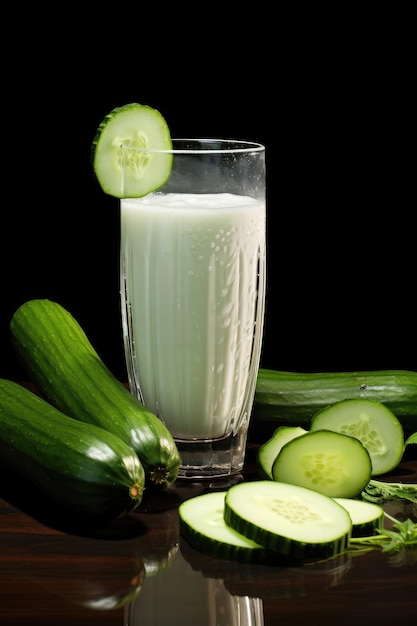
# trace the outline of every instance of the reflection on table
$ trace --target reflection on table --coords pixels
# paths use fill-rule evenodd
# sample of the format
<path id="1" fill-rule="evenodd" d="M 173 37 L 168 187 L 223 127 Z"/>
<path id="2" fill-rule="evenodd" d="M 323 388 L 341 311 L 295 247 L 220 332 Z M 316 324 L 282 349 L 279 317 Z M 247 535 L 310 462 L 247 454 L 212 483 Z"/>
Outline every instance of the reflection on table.
<path id="1" fill-rule="evenodd" d="M 103 528 L 90 531 L 74 528 L 66 518 L 57 523 L 19 483 L 13 485 L 0 475 L 0 625 L 11 626 L 71 626 L 75 624 L 109 626 L 169 626 L 175 624 L 198 626 L 274 626 L 284 620 L 308 620 L 309 625 L 326 626 L 356 624 L 376 624 L 411 623 L 417 613 L 417 550 L 411 550 L 405 555 L 388 556 L 377 550 L 357 556 L 341 556 L 324 562 L 295 567 L 240 563 L 212 558 L 194 549 L 180 537 L 178 507 L 183 500 L 213 489 L 224 488 L 223 484 L 180 482 L 171 489 L 146 499 L 138 511 Z M 392 480 L 417 483 L 417 460 L 413 456 L 400 465 Z M 399 519 L 407 517 L 417 518 L 417 504 L 391 501 L 385 505 L 387 511 Z M 257 478 L 253 450 L 249 450 L 245 481 Z"/>

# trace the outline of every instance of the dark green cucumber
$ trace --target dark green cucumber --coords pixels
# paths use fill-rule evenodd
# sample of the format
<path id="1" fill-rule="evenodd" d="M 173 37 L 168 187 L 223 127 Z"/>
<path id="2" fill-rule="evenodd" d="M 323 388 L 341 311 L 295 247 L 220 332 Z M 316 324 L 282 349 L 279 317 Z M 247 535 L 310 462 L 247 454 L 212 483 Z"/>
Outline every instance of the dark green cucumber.
<path id="1" fill-rule="evenodd" d="M 145 469 L 147 490 L 160 490 L 170 486 L 177 478 L 180 462 L 180 457 L 174 439 L 163 423 L 137 399 L 130 392 L 112 373 L 103 362 L 75 318 L 59 304 L 47 299 L 35 299 L 26 302 L 17 309 L 10 322 L 12 340 L 16 350 L 32 381 L 40 392 L 55 406 L 64 413 L 76 419 L 99 426 L 117 435 L 137 453 Z"/>
<path id="2" fill-rule="evenodd" d="M 417 432 L 417 372 L 404 370 L 379 370 L 373 371 L 304 373 L 280 371 L 261 368 L 258 374 L 253 413 L 254 420 L 271 420 L 277 425 L 301 426 L 308 429 L 314 414 L 332 404 L 347 399 L 367 399 L 382 403 L 390 409 L 402 423 L 405 433 Z"/>
<path id="3" fill-rule="evenodd" d="M 136 509 L 142 500 L 145 481 L 144 470 L 135 452 L 124 442 L 113 434 L 96 426 L 75 420 L 62 413 L 45 400 L 17 383 L 0 378 L 0 454 L 3 465 L 22 477 L 21 489 L 29 491 L 32 485 L 56 503 L 57 507 L 76 515 L 109 520 L 120 517 Z"/>

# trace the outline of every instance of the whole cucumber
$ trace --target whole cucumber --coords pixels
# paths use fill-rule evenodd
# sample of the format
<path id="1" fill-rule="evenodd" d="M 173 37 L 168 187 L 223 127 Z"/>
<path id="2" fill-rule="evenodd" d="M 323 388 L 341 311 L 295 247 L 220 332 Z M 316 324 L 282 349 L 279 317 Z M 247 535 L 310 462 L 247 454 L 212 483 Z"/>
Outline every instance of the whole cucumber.
<path id="1" fill-rule="evenodd" d="M 96 426 L 75 420 L 65 415 L 42 398 L 19 384 L 5 379 L 0 379 L 0 453 L 2 464 L 24 479 L 20 482 L 21 488 L 29 491 L 32 484 L 41 493 L 52 499 L 56 506 L 78 516 L 107 520 L 120 517 L 136 509 L 142 501 L 145 478 L 144 469 L 135 452 L 117 436 Z"/>
<path id="2" fill-rule="evenodd" d="M 26 302 L 17 309 L 9 323 L 13 344 L 30 378 L 40 392 L 62 412 L 78 420 L 97 425 L 115 434 L 136 451 L 145 469 L 146 489 L 157 491 L 170 486 L 177 478 L 180 462 L 179 452 L 172 436 L 161 420 L 141 403 L 113 374 L 103 362 L 77 321 L 62 305 L 47 299 L 34 299 Z"/>
<path id="3" fill-rule="evenodd" d="M 299 426 L 308 429 L 313 415 L 334 403 L 349 399 L 367 399 L 382 403 L 392 411 L 402 424 L 405 433 L 417 432 L 417 372 L 404 370 L 378 370 L 374 371 L 303 373 L 281 371 L 261 368 L 258 373 L 253 412 L 253 419 L 273 421 L 275 426 L 282 425 Z"/>

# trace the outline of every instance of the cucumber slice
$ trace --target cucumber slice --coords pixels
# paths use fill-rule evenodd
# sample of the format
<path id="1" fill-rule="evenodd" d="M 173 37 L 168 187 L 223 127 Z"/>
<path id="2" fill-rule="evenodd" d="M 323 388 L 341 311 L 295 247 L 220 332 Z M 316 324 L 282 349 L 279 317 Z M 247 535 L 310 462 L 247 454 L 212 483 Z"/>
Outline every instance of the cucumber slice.
<path id="1" fill-rule="evenodd" d="M 347 510 L 334 500 L 315 491 L 294 485 L 266 480 L 240 483 L 230 487 L 225 496 L 224 509 L 224 517 L 226 524 L 236 531 L 268 549 L 295 559 L 319 559 L 332 557 L 343 552 L 348 546 L 352 528 L 352 522 Z M 305 435 L 294 440 L 299 441 Z"/>
<path id="2" fill-rule="evenodd" d="M 256 460 L 259 473 L 263 479 L 273 479 L 272 468 L 274 462 L 283 445 L 296 437 L 308 433 L 304 428 L 296 426 L 281 426 L 276 429 L 271 438 L 262 445 L 258 450 Z"/>
<path id="3" fill-rule="evenodd" d="M 248 562 L 266 562 L 268 558 L 267 552 L 264 547 L 249 539 L 227 526 L 223 518 L 225 491 L 206 493 L 192 498 L 183 502 L 179 507 L 180 533 L 194 548 L 211 556 L 218 558 Z"/>
<path id="4" fill-rule="evenodd" d="M 289 483 L 311 489 L 333 498 L 338 497 L 352 498 L 360 495 L 362 491 L 368 483 L 371 477 L 372 466 L 370 456 L 363 444 L 357 438 L 327 430 L 316 430 L 297 437 L 285 444 L 278 455 L 272 467 L 273 480 L 281 482 Z"/>
<path id="5" fill-rule="evenodd" d="M 159 150 L 170 150 L 172 146 L 171 136 L 167 123 L 159 111 L 148 106 L 135 103 L 131 103 L 113 109 L 103 120 L 98 127 L 92 143 L 92 163 L 95 175 L 103 191 L 107 194 L 117 198 L 128 197 L 141 197 L 159 188 L 166 182 L 170 175 L 172 166 L 172 155 L 161 152 L 147 153 L 145 157 L 143 152 L 136 150 L 126 151 L 125 158 L 130 165 L 126 169 L 125 181 L 122 175 L 122 144 L 134 148 L 145 148 Z"/>
<path id="6" fill-rule="evenodd" d="M 352 520 L 352 537 L 358 537 L 369 536 L 382 531 L 384 523 L 384 509 L 379 505 L 361 500 L 344 498 L 335 498 L 335 501 L 347 510 Z"/>
<path id="7" fill-rule="evenodd" d="M 349 399 L 336 403 L 317 413 L 313 416 L 310 428 L 311 431 L 326 429 L 355 437 L 367 448 L 372 462 L 372 476 L 386 473 L 394 469 L 401 461 L 405 446 L 403 428 L 401 423 L 391 410 L 382 403 L 365 399 Z"/>

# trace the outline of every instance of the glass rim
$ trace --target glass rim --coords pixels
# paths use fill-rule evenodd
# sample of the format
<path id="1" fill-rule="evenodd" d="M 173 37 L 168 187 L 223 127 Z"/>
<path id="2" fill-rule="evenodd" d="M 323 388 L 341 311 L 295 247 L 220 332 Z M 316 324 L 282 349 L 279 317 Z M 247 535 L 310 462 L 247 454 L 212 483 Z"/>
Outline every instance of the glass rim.
<path id="1" fill-rule="evenodd" d="M 212 154 L 221 154 L 261 152 L 265 151 L 265 147 L 262 143 L 244 140 L 209 138 L 178 138 L 171 138 L 172 148 L 150 148 L 121 143 L 121 150 L 126 149 L 150 153 L 173 154 L 199 154 L 203 155 Z M 180 148 L 174 146 L 178 142 L 188 142 L 191 146 Z M 211 147 L 204 147 L 204 144 L 210 144 Z M 193 143 L 197 146 L 191 147 Z"/>

